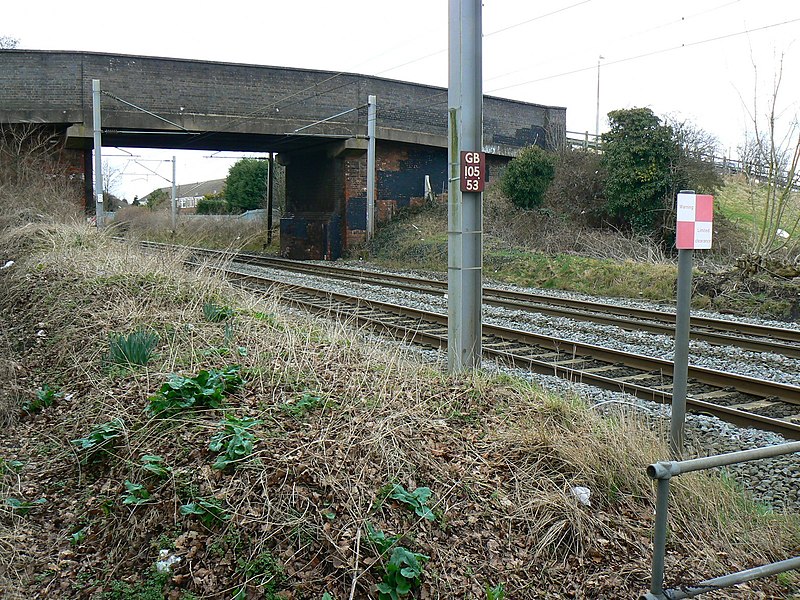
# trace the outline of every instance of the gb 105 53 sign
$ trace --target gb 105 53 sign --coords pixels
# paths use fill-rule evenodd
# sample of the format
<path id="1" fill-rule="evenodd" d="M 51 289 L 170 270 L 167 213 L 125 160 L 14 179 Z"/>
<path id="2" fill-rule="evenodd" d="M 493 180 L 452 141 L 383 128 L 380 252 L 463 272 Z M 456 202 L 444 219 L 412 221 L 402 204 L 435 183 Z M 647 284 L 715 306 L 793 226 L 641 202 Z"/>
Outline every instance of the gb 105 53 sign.
<path id="1" fill-rule="evenodd" d="M 461 165 L 460 190 L 463 192 L 483 192 L 485 183 L 485 152 L 463 151 L 460 153 Z"/>

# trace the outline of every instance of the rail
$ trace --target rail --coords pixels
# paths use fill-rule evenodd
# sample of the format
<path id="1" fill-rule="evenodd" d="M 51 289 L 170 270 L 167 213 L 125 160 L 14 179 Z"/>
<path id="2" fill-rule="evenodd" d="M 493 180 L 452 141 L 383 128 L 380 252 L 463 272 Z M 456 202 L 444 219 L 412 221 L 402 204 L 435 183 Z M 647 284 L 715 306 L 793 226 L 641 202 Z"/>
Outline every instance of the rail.
<path id="1" fill-rule="evenodd" d="M 683 461 L 664 461 L 652 464 L 647 467 L 648 476 L 658 481 L 655 524 L 654 529 L 654 550 L 650 592 L 641 596 L 639 600 L 676 600 L 693 597 L 756 579 L 800 568 L 800 557 L 780 561 L 674 589 L 665 590 L 663 586 L 667 531 L 669 484 L 671 478 L 685 473 L 800 452 L 800 442 L 791 442 L 783 444 Z"/>

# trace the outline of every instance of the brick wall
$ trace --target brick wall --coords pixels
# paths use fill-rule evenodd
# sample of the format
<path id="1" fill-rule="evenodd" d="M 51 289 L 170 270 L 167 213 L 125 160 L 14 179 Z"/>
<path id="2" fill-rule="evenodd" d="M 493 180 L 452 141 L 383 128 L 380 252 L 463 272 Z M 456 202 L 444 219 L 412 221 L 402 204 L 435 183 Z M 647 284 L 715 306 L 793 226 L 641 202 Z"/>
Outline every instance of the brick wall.
<path id="1" fill-rule="evenodd" d="M 399 132 L 413 132 L 447 138 L 447 89 L 369 76 L 303 69 L 84 52 L 0 50 L 0 123 L 20 119 L 36 119 L 61 123 L 82 122 L 91 127 L 91 79 L 100 79 L 103 90 L 177 122 L 187 128 L 200 131 L 219 125 L 243 133 L 288 133 L 300 126 L 366 103 L 369 94 L 377 95 L 378 138 L 390 139 Z M 565 136 L 565 109 L 486 96 L 484 102 L 484 143 L 488 146 L 522 147 L 531 143 Z M 104 127 L 163 128 L 163 122 L 103 96 Z M 307 133 L 363 136 L 366 132 L 366 109 L 362 109 L 327 124 L 316 126 Z"/>

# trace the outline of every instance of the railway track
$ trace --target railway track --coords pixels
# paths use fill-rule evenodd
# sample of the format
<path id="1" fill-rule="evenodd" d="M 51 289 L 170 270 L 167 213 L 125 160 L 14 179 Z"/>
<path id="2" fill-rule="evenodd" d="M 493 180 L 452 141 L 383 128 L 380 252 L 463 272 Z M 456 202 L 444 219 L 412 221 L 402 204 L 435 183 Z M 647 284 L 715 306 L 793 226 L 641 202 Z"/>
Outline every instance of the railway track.
<path id="1" fill-rule="evenodd" d="M 673 363 L 661 359 L 484 323 L 482 344 L 483 356 L 500 364 L 558 377 L 606 389 L 625 392 L 640 398 L 662 403 L 671 403 Z M 255 255 L 237 255 L 232 264 L 215 266 L 237 284 L 258 290 L 281 286 L 280 300 L 302 309 L 346 319 L 361 326 L 407 341 L 439 349 L 447 347 L 447 318 L 444 314 L 281 282 L 266 275 L 256 275 L 235 269 L 238 263 L 275 268 L 278 263 L 297 263 L 275 259 L 267 261 Z M 791 439 L 800 439 L 800 387 L 690 365 L 687 408 L 695 412 L 710 414 L 737 425 L 775 432 Z M 373 283 L 372 272 L 335 267 L 335 271 L 350 271 L 348 280 Z M 419 291 L 413 284 L 416 279 L 378 274 L 379 278 L 394 278 L 394 286 Z M 306 269 L 309 265 L 300 265 L 296 270 L 319 275 L 318 269 Z M 223 256 L 200 249 L 199 258 Z"/>
<path id="2" fill-rule="evenodd" d="M 630 331 L 635 330 L 673 337 L 675 328 L 675 313 L 666 311 L 610 305 L 594 301 L 555 297 L 549 295 L 503 289 L 484 285 L 482 302 L 486 305 L 614 326 Z M 321 265 L 247 253 L 230 254 L 220 251 L 192 248 L 192 254 L 208 257 L 229 257 L 234 262 L 327 278 L 439 295 L 447 294 L 447 282 L 438 280 L 330 265 Z M 691 339 L 721 346 L 733 346 L 755 352 L 768 352 L 800 359 L 800 330 L 697 316 L 691 316 Z M 148 246 L 159 248 L 172 248 L 166 245 L 147 242 Z"/>
<path id="3" fill-rule="evenodd" d="M 492 325 L 483 325 L 483 356 L 502 364 L 612 390 L 626 392 L 641 398 L 662 403 L 671 403 L 673 365 L 669 361 Z M 697 367 L 690 366 L 687 406 L 690 410 L 713 415 L 738 425 L 776 432 L 788 438 L 800 439 L 800 387 Z M 439 313 L 300 286 L 281 284 L 269 278 L 227 269 L 226 275 L 241 285 L 257 289 L 272 288 L 277 284 L 285 286 L 280 295 L 282 301 L 306 310 L 347 319 L 357 324 L 406 341 L 441 349 L 447 346 L 447 316 Z"/>

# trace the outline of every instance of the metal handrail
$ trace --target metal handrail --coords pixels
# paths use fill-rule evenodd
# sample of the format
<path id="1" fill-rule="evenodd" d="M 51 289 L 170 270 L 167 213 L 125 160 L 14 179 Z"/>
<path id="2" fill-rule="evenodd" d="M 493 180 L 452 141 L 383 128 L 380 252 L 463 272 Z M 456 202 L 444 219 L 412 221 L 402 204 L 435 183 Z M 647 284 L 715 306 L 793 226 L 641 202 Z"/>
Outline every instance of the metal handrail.
<path id="1" fill-rule="evenodd" d="M 748 581 L 800 568 L 800 557 L 785 560 L 746 570 L 675 589 L 663 590 L 664 566 L 667 531 L 669 484 L 671 478 L 685 473 L 800 452 L 800 442 L 791 442 L 783 444 L 683 461 L 663 461 L 649 465 L 647 469 L 647 475 L 658 482 L 657 487 L 656 516 L 654 528 L 654 551 L 650 592 L 641 596 L 639 600 L 678 600 L 729 587 Z"/>

